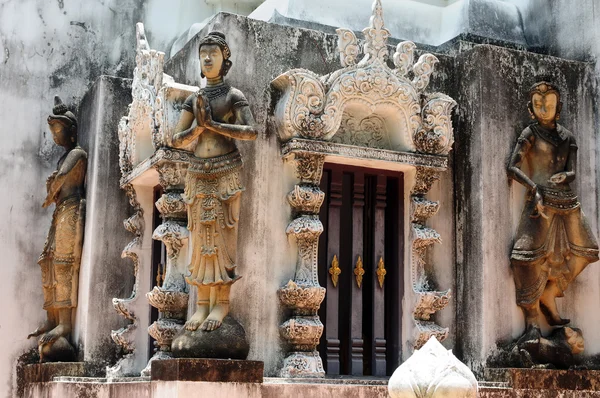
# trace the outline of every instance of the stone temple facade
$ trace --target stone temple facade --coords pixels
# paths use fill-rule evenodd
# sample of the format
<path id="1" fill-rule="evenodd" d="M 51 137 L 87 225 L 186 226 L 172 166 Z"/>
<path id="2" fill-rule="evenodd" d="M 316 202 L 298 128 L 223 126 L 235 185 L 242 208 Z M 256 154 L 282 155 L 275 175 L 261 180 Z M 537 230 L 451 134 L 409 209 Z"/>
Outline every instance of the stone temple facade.
<path id="1" fill-rule="evenodd" d="M 5 311 L 0 326 L 2 396 L 184 397 L 200 394 L 237 397 L 305 396 L 400 397 L 503 397 L 600 396 L 600 312 L 600 276 L 595 239 L 599 234 L 598 69 L 593 60 L 600 52 L 600 31 L 593 17 L 593 0 L 562 1 L 440 0 L 317 2 L 310 0 L 174 3 L 108 1 L 85 9 L 64 1 L 41 6 L 30 1 L 0 5 L 0 94 L 4 124 L 1 152 L 8 166 L 0 179 L 6 187 L 3 236 L 7 283 L 0 293 Z M 73 195 L 62 182 L 71 171 L 59 145 L 70 150 L 77 143 L 87 154 L 85 185 L 78 193 L 86 205 L 78 272 L 66 269 L 58 248 L 76 238 L 63 231 L 63 209 Z M 78 141 L 66 142 L 46 117 L 59 118 L 67 109 L 77 116 Z M 225 302 L 229 311 L 215 323 L 190 326 L 203 305 L 212 310 Z M 180 336 L 212 342 L 196 359 L 186 358 Z M 48 290 L 59 292 L 65 283 L 76 293 L 71 304 L 48 304 Z M 194 263 L 200 257 L 200 270 L 216 270 L 225 255 L 227 266 L 199 283 Z M 43 276 L 35 262 L 43 247 L 52 264 Z M 209 73 L 215 55 L 203 50 L 214 47 L 224 83 Z M 243 359 L 227 351 L 239 341 L 246 343 Z M 529 251 L 518 245 L 522 237 L 543 242 Z M 51 325 L 30 340 L 26 336 L 47 318 Z M 44 186 L 56 212 L 44 209 Z M 240 325 L 242 337 L 227 334 L 232 324 Z M 59 95 L 67 108 L 50 105 L 52 96 Z M 210 154 L 223 146 L 236 151 Z"/>

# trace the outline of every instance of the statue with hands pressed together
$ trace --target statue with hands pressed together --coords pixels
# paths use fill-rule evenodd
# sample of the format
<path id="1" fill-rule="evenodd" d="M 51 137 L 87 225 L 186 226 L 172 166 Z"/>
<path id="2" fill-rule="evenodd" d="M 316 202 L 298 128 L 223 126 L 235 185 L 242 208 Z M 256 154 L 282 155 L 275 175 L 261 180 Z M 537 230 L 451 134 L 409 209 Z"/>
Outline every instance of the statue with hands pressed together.
<path id="1" fill-rule="evenodd" d="M 241 277 L 236 274 L 238 224 L 240 208 L 241 194 L 244 189 L 241 180 L 242 160 L 234 140 L 255 140 L 258 132 L 246 98 L 241 92 L 222 81 L 233 63 L 229 60 L 231 53 L 223 33 L 211 32 L 199 42 L 199 52 L 202 77 L 206 77 L 206 86 L 185 100 L 181 116 L 172 139 L 172 146 L 176 148 L 195 147 L 188 167 L 183 197 L 188 209 L 188 228 L 191 233 L 191 244 L 192 256 L 186 281 L 198 288 L 198 298 L 195 312 L 185 324 L 185 329 L 190 332 L 198 330 L 211 331 L 218 329 L 229 311 L 230 286 Z"/>

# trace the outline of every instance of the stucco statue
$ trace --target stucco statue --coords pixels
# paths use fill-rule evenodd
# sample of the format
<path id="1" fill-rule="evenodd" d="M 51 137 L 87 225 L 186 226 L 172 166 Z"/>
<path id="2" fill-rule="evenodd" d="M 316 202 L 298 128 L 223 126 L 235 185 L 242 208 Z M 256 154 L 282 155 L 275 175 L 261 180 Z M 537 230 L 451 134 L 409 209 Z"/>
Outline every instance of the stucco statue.
<path id="1" fill-rule="evenodd" d="M 43 251 L 38 260 L 42 273 L 42 285 L 44 297 L 44 308 L 47 312 L 47 320 L 28 337 L 41 336 L 38 342 L 41 361 L 59 361 L 74 360 L 74 350 L 68 341 L 72 328 L 72 313 L 77 305 L 79 271 L 83 240 L 85 209 L 84 187 L 87 165 L 87 153 L 77 144 L 77 120 L 62 102 L 59 97 L 55 97 L 53 112 L 48 118 L 48 124 L 55 142 L 67 150 L 58 162 L 57 169 L 48 178 L 46 182 L 47 196 L 42 206 L 47 207 L 54 203 L 56 207 L 53 214 L 52 222 Z"/>
<path id="2" fill-rule="evenodd" d="M 530 89 L 529 111 L 535 122 L 523 130 L 513 151 L 508 170 L 509 176 L 527 188 L 526 202 L 520 220 L 511 256 L 511 262 L 517 294 L 517 303 L 524 312 L 527 329 L 525 339 L 539 335 L 539 317 L 540 309 L 551 326 L 567 325 L 571 320 L 562 318 L 557 309 L 555 299 L 562 296 L 566 288 L 583 270 L 588 264 L 598 260 L 598 245 L 582 211 L 577 197 L 569 185 L 576 178 L 577 144 L 573 134 L 557 123 L 562 105 L 558 88 L 547 82 L 539 82 Z M 524 172 L 520 167 L 526 159 L 530 173 Z"/>
<path id="3" fill-rule="evenodd" d="M 241 194 L 244 189 L 241 180 L 242 160 L 234 140 L 254 140 L 257 136 L 255 122 L 247 101 L 242 92 L 226 84 L 223 79 L 232 65 L 230 48 L 221 32 L 211 32 L 200 41 L 199 52 L 202 76 L 206 78 L 206 86 L 186 99 L 172 142 L 175 148 L 195 147 L 187 172 L 183 197 L 188 209 L 188 227 L 190 231 L 192 256 L 186 281 L 198 288 L 198 300 L 195 312 L 186 323 L 184 329 L 191 332 L 198 330 L 210 332 L 220 328 L 229 310 L 229 300 L 231 285 L 241 277 L 236 273 L 238 224 L 240 209 Z M 211 303 L 211 290 L 213 298 Z"/>

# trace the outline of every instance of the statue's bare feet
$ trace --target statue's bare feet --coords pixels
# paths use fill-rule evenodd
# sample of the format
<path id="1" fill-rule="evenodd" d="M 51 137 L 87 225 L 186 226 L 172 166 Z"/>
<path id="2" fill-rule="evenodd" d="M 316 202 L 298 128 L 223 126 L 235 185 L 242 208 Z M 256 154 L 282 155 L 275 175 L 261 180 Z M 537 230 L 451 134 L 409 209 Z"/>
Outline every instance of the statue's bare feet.
<path id="1" fill-rule="evenodd" d="M 228 314 L 229 310 L 229 303 L 218 303 L 213 309 L 210 313 L 206 320 L 201 324 L 201 329 L 205 331 L 212 331 L 218 329 L 222 324 L 224 317 Z"/>
<path id="2" fill-rule="evenodd" d="M 59 324 L 53 329 L 46 333 L 42 335 L 38 342 L 39 346 L 47 344 L 52 343 L 61 337 L 65 337 L 69 334 L 71 330 L 69 326 L 63 324 Z"/>
<path id="3" fill-rule="evenodd" d="M 208 305 L 204 306 L 198 306 L 196 311 L 190 319 L 186 322 L 184 326 L 186 330 L 190 331 L 194 331 L 198 329 L 203 323 L 206 319 L 208 315 L 209 311 Z"/>
<path id="4" fill-rule="evenodd" d="M 34 331 L 28 335 L 27 339 L 34 337 L 36 337 L 52 329 L 54 323 L 49 320 L 46 320 L 43 324 Z"/>

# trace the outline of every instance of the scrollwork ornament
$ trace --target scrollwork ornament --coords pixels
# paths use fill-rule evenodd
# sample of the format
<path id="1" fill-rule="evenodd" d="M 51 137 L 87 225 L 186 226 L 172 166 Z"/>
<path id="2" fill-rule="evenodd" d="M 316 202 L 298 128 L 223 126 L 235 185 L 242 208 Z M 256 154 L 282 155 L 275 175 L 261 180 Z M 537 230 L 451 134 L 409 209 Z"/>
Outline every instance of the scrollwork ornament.
<path id="1" fill-rule="evenodd" d="M 288 201 L 295 211 L 303 213 L 310 213 L 314 214 L 318 213 L 324 199 L 325 195 L 317 186 L 309 185 L 295 185 L 294 189 L 287 196 Z"/>
<path id="2" fill-rule="evenodd" d="M 412 195 L 423 195 L 430 191 L 432 184 L 439 179 L 439 171 L 428 167 L 416 166 L 415 184 L 412 190 Z"/>
<path id="3" fill-rule="evenodd" d="M 324 162 L 324 155 L 314 154 L 303 152 L 295 152 L 296 173 L 301 182 L 308 183 L 319 186 L 322 174 Z"/>
<path id="4" fill-rule="evenodd" d="M 414 319 L 426 321 L 430 319 L 430 316 L 436 312 L 441 310 L 447 306 L 451 297 L 451 290 L 441 291 L 442 292 L 434 291 L 427 291 L 418 293 L 419 300 L 413 312 Z"/>
<path id="5" fill-rule="evenodd" d="M 414 57 L 413 53 L 416 46 L 413 42 L 405 41 L 398 44 L 396 48 L 396 52 L 394 53 L 393 58 L 394 64 L 396 68 L 394 72 L 399 76 L 405 77 L 409 71 L 412 66 L 414 61 Z"/>
<path id="6" fill-rule="evenodd" d="M 431 54 L 427 53 L 420 56 L 418 61 L 413 67 L 413 71 L 414 77 L 412 83 L 415 88 L 418 92 L 422 92 L 428 85 L 430 81 L 431 74 L 433 73 L 435 65 L 439 62 L 438 58 Z"/>
<path id="7" fill-rule="evenodd" d="M 356 60 L 359 53 L 359 48 L 357 39 L 353 31 L 347 29 L 339 28 L 335 31 L 338 35 L 338 49 L 340 56 L 340 62 L 343 67 L 348 67 L 356 64 Z"/>
<path id="8" fill-rule="evenodd" d="M 293 281 L 291 279 L 286 285 L 278 290 L 278 295 L 280 300 L 283 305 L 294 310 L 295 314 L 300 315 L 315 316 L 324 298 L 326 290 L 325 288 L 319 286 L 309 285 L 299 285 Z"/>
<path id="9" fill-rule="evenodd" d="M 311 352 L 291 352 L 284 360 L 283 367 L 279 375 L 280 377 L 289 378 L 296 378 L 317 377 L 322 378 L 325 374 L 322 361 L 317 351 L 313 351 Z"/>
<path id="10" fill-rule="evenodd" d="M 185 215 L 186 211 L 185 203 L 182 198 L 181 193 L 177 192 L 166 192 L 156 201 L 156 206 L 160 213 L 164 216 L 172 216 L 181 214 Z"/>
<path id="11" fill-rule="evenodd" d="M 157 171 L 159 176 L 159 183 L 163 188 L 168 189 L 174 187 L 182 185 L 184 180 L 185 175 L 185 171 L 181 165 L 176 163 L 169 162 L 165 162 L 156 166 Z"/>
<path id="12" fill-rule="evenodd" d="M 156 228 L 153 234 L 153 239 L 162 241 L 165 244 L 169 258 L 176 259 L 179 255 L 180 250 L 183 245 L 184 241 L 189 236 L 189 232 L 186 227 L 175 221 L 165 221 Z"/>

